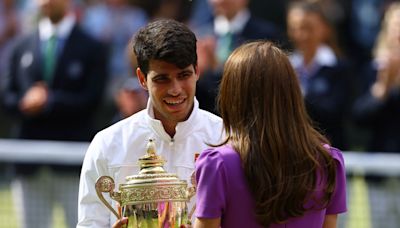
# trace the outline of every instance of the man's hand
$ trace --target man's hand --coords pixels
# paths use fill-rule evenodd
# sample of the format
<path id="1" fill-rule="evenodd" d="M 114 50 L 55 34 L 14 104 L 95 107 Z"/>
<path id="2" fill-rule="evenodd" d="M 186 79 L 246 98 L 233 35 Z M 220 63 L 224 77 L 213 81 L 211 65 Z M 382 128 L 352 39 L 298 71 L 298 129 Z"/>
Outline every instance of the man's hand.
<path id="1" fill-rule="evenodd" d="M 120 228 L 125 227 L 124 225 L 128 223 L 128 218 L 126 217 L 124 217 L 118 220 L 113 224 L 112 228 Z"/>
<path id="2" fill-rule="evenodd" d="M 42 82 L 39 82 L 35 84 L 26 92 L 19 105 L 20 110 L 25 114 L 30 116 L 35 115 L 41 112 L 44 108 L 48 100 L 48 89 L 46 84 Z"/>

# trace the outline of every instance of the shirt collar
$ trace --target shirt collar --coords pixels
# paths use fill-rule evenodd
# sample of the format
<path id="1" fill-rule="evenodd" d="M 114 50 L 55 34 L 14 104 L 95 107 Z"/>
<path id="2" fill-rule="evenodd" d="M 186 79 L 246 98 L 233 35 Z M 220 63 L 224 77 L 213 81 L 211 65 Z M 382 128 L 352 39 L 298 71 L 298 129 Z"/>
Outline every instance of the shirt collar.
<path id="1" fill-rule="evenodd" d="M 46 17 L 40 20 L 38 25 L 39 31 L 39 35 L 41 40 L 48 40 L 51 36 L 55 35 L 58 37 L 56 38 L 65 39 L 68 37 L 72 30 L 76 20 L 74 15 L 70 13 L 70 14 L 66 15 L 60 22 L 56 24 L 52 24 L 49 18 Z"/>
<path id="2" fill-rule="evenodd" d="M 187 130 L 193 127 L 192 125 L 197 114 L 199 109 L 199 104 L 196 98 L 194 98 L 194 106 L 192 111 L 188 119 L 182 122 L 179 122 L 176 127 L 176 132 L 174 138 L 181 138 L 181 135 L 185 136 L 187 132 Z M 147 116 L 148 122 L 153 129 L 159 134 L 163 137 L 167 139 L 170 138 L 169 136 L 165 131 L 160 120 L 154 118 L 154 108 L 151 101 L 151 98 L 149 98 L 147 104 Z"/>
<path id="3" fill-rule="evenodd" d="M 337 58 L 335 54 L 332 49 L 329 46 L 325 45 L 320 45 L 317 50 L 311 65 L 319 66 L 321 67 L 326 66 L 331 67 L 337 64 Z M 304 61 L 302 53 L 301 53 L 297 51 L 290 57 L 290 60 L 294 68 L 299 68 L 304 66 Z"/>
<path id="4" fill-rule="evenodd" d="M 249 21 L 250 17 L 250 13 L 248 9 L 244 9 L 239 12 L 236 15 L 233 19 L 229 21 L 226 17 L 221 15 L 216 17 L 214 21 L 214 30 L 217 35 L 224 35 L 229 32 L 233 34 L 236 34 L 241 32 L 244 28 L 247 22 Z"/>

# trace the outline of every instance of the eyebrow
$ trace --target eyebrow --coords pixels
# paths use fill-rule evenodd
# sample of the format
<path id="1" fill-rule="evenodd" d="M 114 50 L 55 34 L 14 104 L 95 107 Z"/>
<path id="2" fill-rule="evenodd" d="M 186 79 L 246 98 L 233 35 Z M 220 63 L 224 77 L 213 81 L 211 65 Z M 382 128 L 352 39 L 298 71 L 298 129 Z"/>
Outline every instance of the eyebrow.
<path id="1" fill-rule="evenodd" d="M 194 71 L 190 69 L 185 69 L 178 73 L 179 75 L 187 73 L 194 73 Z"/>
<path id="2" fill-rule="evenodd" d="M 181 71 L 176 74 L 179 75 L 180 75 L 188 73 L 192 74 L 195 72 L 191 69 L 182 69 Z M 169 77 L 169 74 L 167 73 L 161 73 L 154 75 L 152 78 L 152 79 L 156 79 L 160 77 Z"/>
<path id="3" fill-rule="evenodd" d="M 164 73 L 160 73 L 160 74 L 155 75 L 151 78 L 154 79 L 156 79 L 162 77 L 168 77 L 168 74 Z"/>

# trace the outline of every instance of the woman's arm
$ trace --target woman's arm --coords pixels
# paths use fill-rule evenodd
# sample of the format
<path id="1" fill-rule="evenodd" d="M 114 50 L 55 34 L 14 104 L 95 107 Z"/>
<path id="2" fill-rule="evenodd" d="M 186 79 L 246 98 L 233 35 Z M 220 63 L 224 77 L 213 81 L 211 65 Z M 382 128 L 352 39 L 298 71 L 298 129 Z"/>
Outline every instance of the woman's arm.
<path id="1" fill-rule="evenodd" d="M 210 219 L 200 218 L 196 218 L 194 226 L 194 228 L 219 228 L 220 226 L 221 219 L 220 218 Z"/>
<path id="2" fill-rule="evenodd" d="M 336 228 L 337 226 L 337 216 L 338 218 L 337 214 L 328 214 L 330 215 L 326 215 L 325 218 L 323 226 L 323 228 Z"/>

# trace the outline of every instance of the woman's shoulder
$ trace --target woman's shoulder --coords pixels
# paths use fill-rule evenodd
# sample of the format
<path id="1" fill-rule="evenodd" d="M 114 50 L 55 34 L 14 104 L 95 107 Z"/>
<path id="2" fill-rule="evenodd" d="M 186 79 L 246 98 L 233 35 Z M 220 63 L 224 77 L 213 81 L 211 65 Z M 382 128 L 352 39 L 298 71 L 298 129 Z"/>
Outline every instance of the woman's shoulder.
<path id="1" fill-rule="evenodd" d="M 238 153 L 229 145 L 221 145 L 223 146 L 209 148 L 203 151 L 200 155 L 198 160 L 199 162 L 203 162 L 207 159 L 207 163 L 226 163 L 226 162 L 230 163 L 230 162 L 239 160 L 240 162 L 240 157 Z"/>
<path id="2" fill-rule="evenodd" d="M 342 151 L 337 148 L 331 146 L 327 144 L 324 144 L 324 148 L 326 148 L 332 157 L 337 161 L 343 166 L 344 166 L 344 160 L 343 156 Z"/>
<path id="3" fill-rule="evenodd" d="M 216 147 L 212 147 L 207 149 L 203 151 L 202 155 L 207 156 L 218 156 L 222 158 L 233 157 L 231 156 L 235 157 L 239 155 L 238 154 L 232 146 L 228 144 L 227 144 L 220 146 Z"/>

